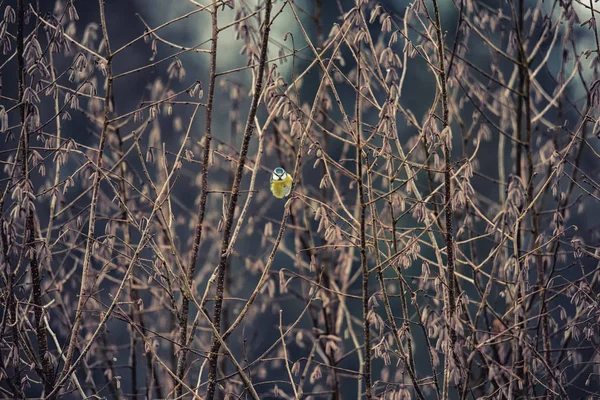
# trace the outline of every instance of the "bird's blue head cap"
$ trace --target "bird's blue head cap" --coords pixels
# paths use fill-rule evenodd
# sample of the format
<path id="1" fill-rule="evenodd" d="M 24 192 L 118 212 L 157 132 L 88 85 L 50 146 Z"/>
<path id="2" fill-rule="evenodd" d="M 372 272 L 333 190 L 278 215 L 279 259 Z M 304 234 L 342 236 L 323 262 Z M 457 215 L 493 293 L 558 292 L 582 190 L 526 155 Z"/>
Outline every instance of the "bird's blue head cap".
<path id="1" fill-rule="evenodd" d="M 280 180 L 285 178 L 286 173 L 284 169 L 280 167 L 274 169 L 273 178 L 275 180 Z"/>

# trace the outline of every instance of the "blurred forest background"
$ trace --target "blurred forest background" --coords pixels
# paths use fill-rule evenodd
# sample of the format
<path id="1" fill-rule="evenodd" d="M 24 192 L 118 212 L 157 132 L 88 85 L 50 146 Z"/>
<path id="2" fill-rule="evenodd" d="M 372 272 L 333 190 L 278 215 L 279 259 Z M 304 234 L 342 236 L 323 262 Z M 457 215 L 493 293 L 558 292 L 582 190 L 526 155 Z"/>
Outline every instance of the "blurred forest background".
<path id="1" fill-rule="evenodd" d="M 594 0 L 215 0 L 0 0 L 0 398 L 388 399 L 600 399 L 600 226 L 600 149 L 599 4 Z M 272 195 L 268 183 L 275 167 L 282 167 L 295 178 L 291 196 L 279 200 Z"/>

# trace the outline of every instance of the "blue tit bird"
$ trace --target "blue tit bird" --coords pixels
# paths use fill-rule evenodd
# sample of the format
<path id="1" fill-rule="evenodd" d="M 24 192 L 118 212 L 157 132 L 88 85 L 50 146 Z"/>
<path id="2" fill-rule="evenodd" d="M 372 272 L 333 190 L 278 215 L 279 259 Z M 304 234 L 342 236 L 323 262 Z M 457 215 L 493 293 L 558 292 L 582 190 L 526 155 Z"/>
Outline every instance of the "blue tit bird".
<path id="1" fill-rule="evenodd" d="M 279 168 L 275 168 L 270 180 L 270 187 L 272 192 L 274 196 L 280 199 L 290 195 L 291 191 L 293 180 L 292 176 L 286 173 L 286 172 L 283 168 L 277 167 Z"/>

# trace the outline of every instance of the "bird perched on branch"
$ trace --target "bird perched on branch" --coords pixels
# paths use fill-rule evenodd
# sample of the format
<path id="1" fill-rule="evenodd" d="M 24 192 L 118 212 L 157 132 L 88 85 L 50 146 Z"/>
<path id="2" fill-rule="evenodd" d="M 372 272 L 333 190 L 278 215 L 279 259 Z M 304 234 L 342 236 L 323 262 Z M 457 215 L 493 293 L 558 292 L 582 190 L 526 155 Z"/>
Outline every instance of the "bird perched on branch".
<path id="1" fill-rule="evenodd" d="M 270 180 L 270 187 L 272 192 L 274 196 L 280 199 L 290 195 L 291 191 L 293 180 L 292 176 L 286 173 L 284 169 L 280 167 L 275 168 Z"/>

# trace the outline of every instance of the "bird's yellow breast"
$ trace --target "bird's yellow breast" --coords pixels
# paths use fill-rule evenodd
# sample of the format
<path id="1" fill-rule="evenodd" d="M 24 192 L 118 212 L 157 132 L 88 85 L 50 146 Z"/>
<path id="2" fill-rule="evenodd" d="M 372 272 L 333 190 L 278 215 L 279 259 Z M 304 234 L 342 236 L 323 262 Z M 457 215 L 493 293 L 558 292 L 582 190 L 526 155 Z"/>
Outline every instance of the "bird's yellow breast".
<path id="1" fill-rule="evenodd" d="M 270 185 L 273 195 L 278 198 L 282 198 L 287 196 L 290 194 L 293 180 L 289 173 L 284 179 L 280 180 L 272 180 Z"/>

